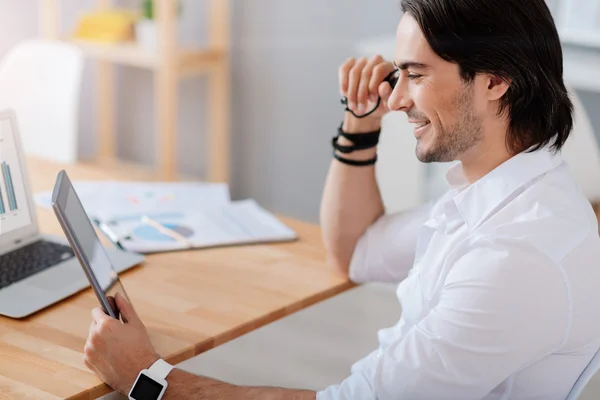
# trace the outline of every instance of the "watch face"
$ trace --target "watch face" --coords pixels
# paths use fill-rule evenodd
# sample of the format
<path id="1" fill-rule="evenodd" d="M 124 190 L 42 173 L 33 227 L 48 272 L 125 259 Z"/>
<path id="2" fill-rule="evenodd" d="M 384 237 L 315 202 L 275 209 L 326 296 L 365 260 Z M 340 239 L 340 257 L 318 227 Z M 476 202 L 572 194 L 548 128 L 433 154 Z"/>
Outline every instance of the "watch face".
<path id="1" fill-rule="evenodd" d="M 143 374 L 138 375 L 140 376 L 131 392 L 130 396 L 136 400 L 157 400 L 164 386 Z"/>

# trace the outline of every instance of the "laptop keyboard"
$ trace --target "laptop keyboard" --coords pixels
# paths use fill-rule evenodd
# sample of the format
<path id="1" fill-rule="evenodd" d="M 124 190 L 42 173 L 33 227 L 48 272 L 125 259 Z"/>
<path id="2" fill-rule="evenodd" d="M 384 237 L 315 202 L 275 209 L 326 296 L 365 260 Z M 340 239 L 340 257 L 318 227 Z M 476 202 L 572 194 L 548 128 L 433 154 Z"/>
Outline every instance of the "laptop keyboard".
<path id="1" fill-rule="evenodd" d="M 28 277 L 74 257 L 74 253 L 70 247 L 47 241 L 41 240 L 0 256 L 0 289 L 22 280 Z"/>

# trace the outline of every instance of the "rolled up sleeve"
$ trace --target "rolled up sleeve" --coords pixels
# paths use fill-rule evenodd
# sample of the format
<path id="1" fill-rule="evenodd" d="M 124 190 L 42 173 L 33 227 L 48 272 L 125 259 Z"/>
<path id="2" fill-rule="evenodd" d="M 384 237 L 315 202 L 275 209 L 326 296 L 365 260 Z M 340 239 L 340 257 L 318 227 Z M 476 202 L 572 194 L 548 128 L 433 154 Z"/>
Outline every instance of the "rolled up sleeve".
<path id="1" fill-rule="evenodd" d="M 350 279 L 356 283 L 377 282 L 398 283 L 405 279 L 414 262 L 417 239 L 419 230 L 429 217 L 432 204 L 427 204 L 409 211 L 385 215 L 378 220 L 366 231 L 357 244 L 350 264 L 349 273 Z"/>

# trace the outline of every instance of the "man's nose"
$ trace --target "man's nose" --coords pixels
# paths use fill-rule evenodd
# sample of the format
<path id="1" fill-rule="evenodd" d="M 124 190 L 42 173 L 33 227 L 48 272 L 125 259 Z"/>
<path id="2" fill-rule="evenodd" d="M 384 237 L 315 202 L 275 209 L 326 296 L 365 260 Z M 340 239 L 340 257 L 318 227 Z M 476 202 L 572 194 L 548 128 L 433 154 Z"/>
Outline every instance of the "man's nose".
<path id="1" fill-rule="evenodd" d="M 406 84 L 403 79 L 399 79 L 396 84 L 388 100 L 388 108 L 393 111 L 407 111 L 413 106 L 413 102 L 407 89 Z"/>

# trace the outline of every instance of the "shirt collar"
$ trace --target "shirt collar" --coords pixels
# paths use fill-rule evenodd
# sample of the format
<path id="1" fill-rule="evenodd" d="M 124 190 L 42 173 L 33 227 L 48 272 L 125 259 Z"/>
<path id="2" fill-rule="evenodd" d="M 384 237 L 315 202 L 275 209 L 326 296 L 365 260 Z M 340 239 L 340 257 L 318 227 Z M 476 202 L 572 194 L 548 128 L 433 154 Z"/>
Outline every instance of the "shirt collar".
<path id="1" fill-rule="evenodd" d="M 446 180 L 455 194 L 452 199 L 462 218 L 470 230 L 475 229 L 494 211 L 501 207 L 510 196 L 530 182 L 562 164 L 562 158 L 545 148 L 532 152 L 523 152 L 513 157 L 474 183 L 470 185 L 463 172 L 462 165 L 459 163 L 451 168 L 446 175 Z"/>

